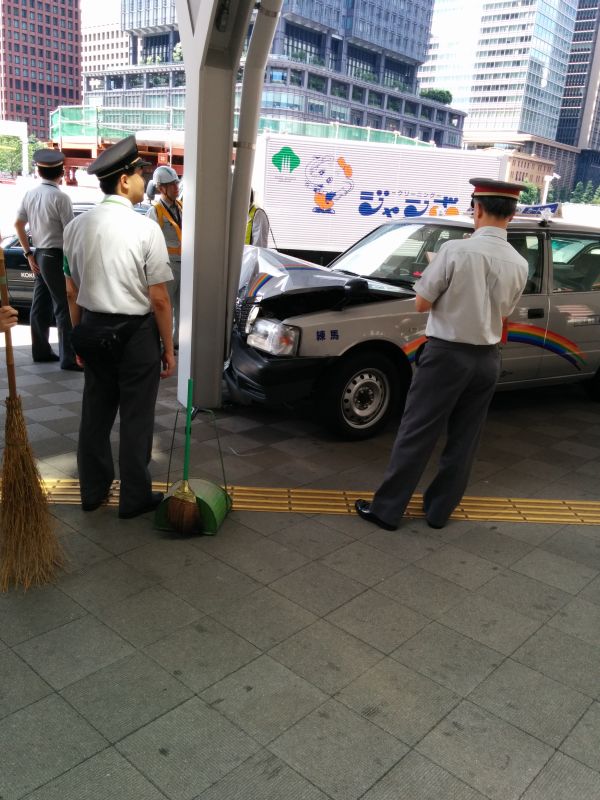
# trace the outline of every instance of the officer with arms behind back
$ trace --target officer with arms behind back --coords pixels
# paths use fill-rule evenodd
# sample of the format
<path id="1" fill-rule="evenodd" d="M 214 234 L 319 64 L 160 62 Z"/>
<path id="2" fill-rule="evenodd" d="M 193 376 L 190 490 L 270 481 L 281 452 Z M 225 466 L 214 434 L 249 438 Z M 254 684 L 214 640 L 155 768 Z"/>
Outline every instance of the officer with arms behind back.
<path id="1" fill-rule="evenodd" d="M 17 234 L 30 268 L 35 274 L 33 297 L 30 313 L 30 323 L 32 343 L 32 357 L 35 362 L 60 361 L 61 369 L 80 371 L 71 343 L 71 323 L 62 268 L 64 227 L 74 218 L 71 199 L 58 188 L 64 173 L 64 155 L 59 151 L 48 149 L 34 151 L 33 160 L 42 179 L 40 184 L 25 194 L 18 209 L 15 227 Z M 49 343 L 49 330 L 55 316 L 59 339 L 59 357 L 53 352 Z M 35 254 L 30 249 L 25 223 L 29 223 L 31 239 L 36 249 Z"/>
<path id="2" fill-rule="evenodd" d="M 154 509 L 162 501 L 162 494 L 153 492 L 148 466 L 151 456 L 155 405 L 160 377 L 165 378 L 174 373 L 175 365 L 172 336 L 172 312 L 166 283 L 172 279 L 165 240 L 156 224 L 132 210 L 145 194 L 142 167 L 148 164 L 139 156 L 133 135 L 106 149 L 88 168 L 88 173 L 97 175 L 105 198 L 99 205 L 76 218 L 66 227 L 64 236 L 65 271 L 76 349 L 85 362 L 85 380 L 78 448 L 78 465 L 83 511 L 93 511 L 105 501 L 114 477 L 110 432 L 118 410 L 120 415 L 119 469 L 121 482 L 119 517 L 130 518 Z"/>
<path id="3" fill-rule="evenodd" d="M 415 287 L 417 312 L 430 312 L 426 328 L 427 341 L 420 356 L 407 399 L 400 427 L 383 481 L 371 503 L 357 499 L 355 506 L 359 516 L 387 530 L 395 530 L 418 483 L 438 438 L 446 430 L 447 438 L 436 476 L 425 492 L 423 506 L 428 524 L 434 528 L 442 528 L 460 501 L 466 487 L 487 413 L 499 376 L 501 340 L 504 320 L 512 313 L 524 289 L 528 274 L 527 263 L 508 242 L 506 229 L 515 212 L 518 196 L 525 185 L 475 178 L 469 182 L 473 185 L 474 233 L 467 239 L 450 241 L 444 244 Z"/>
<path id="4" fill-rule="evenodd" d="M 168 287 L 173 310 L 173 327 L 174 347 L 178 348 L 181 265 L 182 220 L 182 202 L 178 199 L 179 187 L 179 177 L 173 168 L 166 166 L 160 166 L 154 171 L 152 182 L 161 196 L 145 214 L 159 224 L 165 239 L 169 255 L 173 278 Z"/>

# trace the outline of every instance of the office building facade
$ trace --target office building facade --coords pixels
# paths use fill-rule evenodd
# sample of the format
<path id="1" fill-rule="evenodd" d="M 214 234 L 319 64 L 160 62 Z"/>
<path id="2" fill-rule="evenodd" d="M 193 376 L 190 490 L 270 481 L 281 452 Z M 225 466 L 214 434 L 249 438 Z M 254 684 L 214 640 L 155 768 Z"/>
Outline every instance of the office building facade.
<path id="1" fill-rule="evenodd" d="M 376 0 L 370 3 L 352 3 L 336 0 L 325 3 L 314 0 L 285 0 L 266 70 L 261 115 L 321 122 L 338 122 L 397 132 L 401 135 L 446 146 L 460 146 L 464 116 L 462 111 L 417 95 L 417 69 L 425 57 L 434 0 Z M 175 13 L 175 2 L 141 4 L 134 0 L 122 0 L 122 25 L 131 37 L 130 59 L 127 67 L 85 74 L 84 104 L 111 107 L 175 110 L 185 108 L 185 75 Z M 239 103 L 240 82 L 236 95 L 236 107 Z"/>
<path id="2" fill-rule="evenodd" d="M 524 133 L 550 140 L 556 137 L 561 105 L 574 33 L 578 0 L 494 0 L 470 0 L 466 14 L 464 0 L 436 0 L 432 23 L 432 38 L 427 61 L 419 71 L 420 87 L 444 88 L 452 92 L 454 104 L 469 114 L 464 128 L 472 133 L 493 131 L 508 134 Z"/>
<path id="3" fill-rule="evenodd" d="M 596 187 L 600 182 L 600 0 L 579 0 L 575 28 L 569 61 L 566 84 L 561 107 L 556 140 L 582 149 L 578 159 L 575 181 L 587 183 L 590 179 Z"/>
<path id="4" fill-rule="evenodd" d="M 42 140 L 48 137 L 50 112 L 59 105 L 76 105 L 81 103 L 81 30 L 79 0 L 2 0 L 0 15 L 0 119 L 27 122 L 29 133 Z"/>
<path id="5" fill-rule="evenodd" d="M 117 67 L 123 67 L 129 65 L 130 53 L 130 35 L 121 29 L 120 21 L 100 25 L 82 26 L 82 74 L 100 72 Z M 99 79 L 96 85 L 101 86 Z"/>

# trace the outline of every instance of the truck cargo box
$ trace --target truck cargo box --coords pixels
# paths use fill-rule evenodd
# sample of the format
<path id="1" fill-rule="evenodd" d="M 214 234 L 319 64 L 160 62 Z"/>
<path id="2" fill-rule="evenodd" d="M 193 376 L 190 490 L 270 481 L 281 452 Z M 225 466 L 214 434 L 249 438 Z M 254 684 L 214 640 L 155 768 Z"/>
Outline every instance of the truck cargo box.
<path id="1" fill-rule="evenodd" d="M 283 251 L 340 253 L 380 224 L 392 220 L 463 214 L 469 207 L 472 187 L 468 184 L 469 178 L 477 176 L 499 179 L 506 178 L 508 157 L 500 150 L 468 150 L 348 141 L 265 133 L 258 138 L 253 180 L 256 201 L 268 213 L 272 234 L 271 244 Z"/>

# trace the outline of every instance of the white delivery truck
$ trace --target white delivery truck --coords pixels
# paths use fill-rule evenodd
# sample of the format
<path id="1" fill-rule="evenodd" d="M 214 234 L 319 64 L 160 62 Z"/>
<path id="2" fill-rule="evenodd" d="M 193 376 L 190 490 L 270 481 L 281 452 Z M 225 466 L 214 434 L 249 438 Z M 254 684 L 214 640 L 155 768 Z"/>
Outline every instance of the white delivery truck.
<path id="1" fill-rule="evenodd" d="M 327 263 L 377 226 L 393 220 L 422 220 L 430 217 L 451 216 L 466 212 L 470 205 L 471 187 L 468 182 L 471 176 L 506 179 L 509 157 L 500 150 L 470 150 L 363 142 L 272 133 L 264 133 L 258 137 L 253 179 L 256 203 L 267 212 L 271 229 L 269 244 L 277 249 L 317 263 Z"/>

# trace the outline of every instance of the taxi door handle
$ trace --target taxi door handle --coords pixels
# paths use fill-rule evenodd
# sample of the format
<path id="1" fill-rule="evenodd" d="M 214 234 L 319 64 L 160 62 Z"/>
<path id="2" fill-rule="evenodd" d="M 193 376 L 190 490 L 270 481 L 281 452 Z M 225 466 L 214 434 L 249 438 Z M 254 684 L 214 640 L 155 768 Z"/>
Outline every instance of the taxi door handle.
<path id="1" fill-rule="evenodd" d="M 537 318 L 543 318 L 545 313 L 543 308 L 529 308 L 526 316 L 530 319 Z"/>

